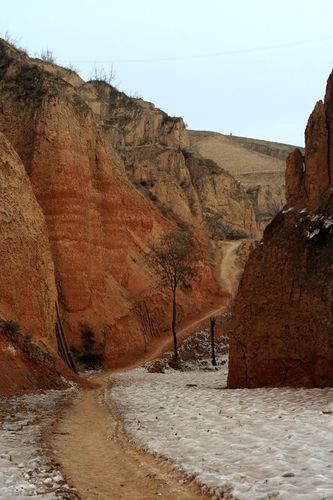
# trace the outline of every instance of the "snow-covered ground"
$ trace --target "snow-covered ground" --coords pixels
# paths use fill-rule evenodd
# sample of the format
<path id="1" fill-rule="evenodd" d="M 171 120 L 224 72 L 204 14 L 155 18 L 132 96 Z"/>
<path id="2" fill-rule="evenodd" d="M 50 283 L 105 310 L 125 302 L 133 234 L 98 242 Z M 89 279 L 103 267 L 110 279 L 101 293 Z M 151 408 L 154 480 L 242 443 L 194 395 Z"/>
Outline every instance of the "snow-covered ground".
<path id="1" fill-rule="evenodd" d="M 117 375 L 117 383 L 107 397 L 113 399 L 123 417 L 128 434 L 137 444 L 154 453 L 166 457 L 188 474 L 193 475 L 217 497 L 224 491 L 230 494 L 224 498 L 250 499 L 333 500 L 333 389 L 306 389 L 274 388 L 231 390 L 226 389 L 227 364 L 218 371 L 204 371 L 200 370 L 184 372 L 169 370 L 165 373 L 149 373 L 143 367 Z"/>
<path id="2" fill-rule="evenodd" d="M 71 397 L 76 389 L 72 388 L 62 391 L 49 390 L 44 393 L 32 394 L 18 397 L 0 398 L 0 498 L 20 500 L 34 496 L 49 500 L 60 499 L 73 499 L 77 497 L 74 491 L 65 481 L 61 473 L 48 457 L 41 443 L 41 436 L 44 429 L 52 424 L 56 411 L 57 406 Z"/>

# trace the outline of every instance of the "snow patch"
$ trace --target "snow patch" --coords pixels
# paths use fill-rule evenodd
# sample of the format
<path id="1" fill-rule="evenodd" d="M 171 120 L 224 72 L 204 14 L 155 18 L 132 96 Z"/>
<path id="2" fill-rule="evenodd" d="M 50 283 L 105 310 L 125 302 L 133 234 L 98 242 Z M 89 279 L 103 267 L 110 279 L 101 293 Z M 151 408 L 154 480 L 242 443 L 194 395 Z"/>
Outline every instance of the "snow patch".
<path id="1" fill-rule="evenodd" d="M 319 389 L 265 388 L 231 390 L 226 388 L 227 368 L 225 364 L 219 372 L 192 371 L 188 372 L 169 371 L 164 374 L 148 373 L 142 368 L 119 374 L 114 388 L 106 393 L 106 400 L 113 398 L 124 420 L 126 430 L 135 443 L 151 452 L 169 459 L 187 474 L 195 476 L 216 497 L 228 491 L 228 498 L 252 500 L 277 498 L 281 500 L 314 500 L 333 498 L 333 413 L 333 388 Z"/>
<path id="2" fill-rule="evenodd" d="M 295 207 L 290 207 L 288 208 L 287 208 L 283 210 L 282 209 L 282 214 L 286 214 L 293 210 L 294 208 Z"/>
<path id="3" fill-rule="evenodd" d="M 311 231 L 307 231 L 307 235 L 306 233 L 307 238 L 311 239 L 312 238 L 320 232 L 320 228 L 318 228 L 314 229 L 314 230 L 310 232 Z"/>
<path id="4" fill-rule="evenodd" d="M 324 226 L 326 229 L 333 225 L 333 220 L 330 218 L 324 221 Z"/>
<path id="5" fill-rule="evenodd" d="M 17 353 L 17 351 L 13 345 L 8 345 L 4 347 L 3 350 L 10 353 L 12 355 L 16 355 Z"/>
<path id="6" fill-rule="evenodd" d="M 332 215 L 328 216 L 326 216 L 322 214 L 309 214 L 308 213 L 307 218 L 311 223 L 309 228 L 307 232 L 306 233 L 306 237 L 310 239 L 314 237 L 316 235 L 322 230 L 328 230 L 329 234 L 332 230 L 330 229 L 333 224 L 333 217 Z"/>
<path id="7" fill-rule="evenodd" d="M 36 496 L 49 500 L 64 498 L 72 499 L 76 498 L 75 492 L 65 481 L 61 473 L 48 458 L 41 442 L 42 431 L 51 424 L 56 411 L 57 405 L 73 396 L 78 387 L 71 384 L 69 389 L 62 391 L 50 390 L 44 393 L 26 395 L 18 397 L 0 398 L 0 458 L 0 498 L 8 499 L 25 498 Z"/>

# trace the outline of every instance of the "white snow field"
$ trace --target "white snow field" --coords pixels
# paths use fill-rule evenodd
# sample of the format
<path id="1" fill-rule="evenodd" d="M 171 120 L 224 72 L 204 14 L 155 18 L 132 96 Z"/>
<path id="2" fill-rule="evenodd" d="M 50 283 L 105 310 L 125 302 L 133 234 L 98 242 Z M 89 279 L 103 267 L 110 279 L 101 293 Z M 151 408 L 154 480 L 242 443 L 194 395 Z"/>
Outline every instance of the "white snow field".
<path id="1" fill-rule="evenodd" d="M 116 375 L 117 383 L 107 397 L 115 402 L 124 420 L 128 435 L 138 445 L 151 452 L 169 459 L 187 474 L 196 476 L 205 491 L 209 491 L 212 497 L 218 498 L 224 493 L 224 498 L 250 499 L 333 500 L 333 388 L 315 389 L 270 388 L 226 390 L 227 365 L 220 371 L 196 371 L 181 372 L 170 370 L 163 374 L 149 373 L 142 368 Z"/>
<path id="2" fill-rule="evenodd" d="M 60 499 L 72 499 L 77 498 L 74 490 L 67 484 L 59 470 L 49 459 L 45 450 L 42 446 L 41 440 L 43 429 L 51 425 L 55 416 L 56 406 L 72 396 L 76 389 L 73 385 L 71 389 L 60 391 L 50 390 L 43 393 L 33 394 L 17 397 L 0 398 L 0 449 L 0 498 L 7 499 L 25 499 L 33 496 L 49 500 Z"/>

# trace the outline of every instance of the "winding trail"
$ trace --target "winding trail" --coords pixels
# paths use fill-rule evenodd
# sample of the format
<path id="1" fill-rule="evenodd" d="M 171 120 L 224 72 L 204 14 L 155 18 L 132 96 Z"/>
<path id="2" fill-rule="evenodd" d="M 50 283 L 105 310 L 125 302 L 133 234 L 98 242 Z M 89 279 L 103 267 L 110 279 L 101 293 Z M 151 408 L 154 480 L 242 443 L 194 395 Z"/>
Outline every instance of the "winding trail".
<path id="1" fill-rule="evenodd" d="M 49 438 L 55 461 L 59 463 L 67 479 L 73 482 L 82 500 L 130 500 L 148 500 L 158 498 L 181 500 L 203 499 L 208 497 L 201 492 L 199 486 L 192 480 L 184 481 L 184 477 L 176 471 L 166 462 L 142 451 L 131 444 L 127 438 L 120 418 L 115 407 L 105 402 L 105 391 L 112 387 L 112 372 L 104 372 L 91 378 L 100 385 L 96 390 L 81 390 L 76 398 L 62 413 Z M 225 305 L 214 309 L 179 330 L 178 337 L 180 341 L 203 325 L 210 316 L 219 314 L 225 309 Z M 131 369 L 149 360 L 158 357 L 164 352 L 172 347 L 172 339 L 162 337 L 151 352 L 147 353 L 141 358 L 126 369 Z"/>
<path id="2" fill-rule="evenodd" d="M 234 295 L 237 288 L 239 275 L 239 265 L 236 264 L 237 254 L 237 250 L 242 244 L 244 240 L 239 240 L 235 241 L 224 241 L 222 244 L 223 253 L 220 264 L 220 272 L 221 280 L 225 289 L 232 295 Z"/>

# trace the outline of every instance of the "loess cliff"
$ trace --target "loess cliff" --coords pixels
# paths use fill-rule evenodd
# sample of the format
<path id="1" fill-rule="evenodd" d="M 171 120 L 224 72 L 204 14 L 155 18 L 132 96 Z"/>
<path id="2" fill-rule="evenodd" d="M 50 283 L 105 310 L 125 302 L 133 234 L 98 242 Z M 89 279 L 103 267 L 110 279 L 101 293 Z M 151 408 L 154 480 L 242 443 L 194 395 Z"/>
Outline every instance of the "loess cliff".
<path id="1" fill-rule="evenodd" d="M 191 147 L 191 140 L 182 118 L 170 117 L 152 104 L 141 99 L 131 98 L 101 80 L 76 85 L 82 97 L 92 110 L 103 131 L 107 143 L 116 150 L 123 162 L 121 172 L 146 199 L 165 217 L 179 225 L 189 225 L 197 234 L 203 232 L 208 242 L 210 260 L 216 280 L 224 291 L 233 294 L 250 245 L 257 234 L 257 227 L 253 206 L 249 197 L 238 181 L 213 161 L 202 156 Z M 234 249 L 232 259 L 234 263 L 226 272 L 225 259 L 230 253 L 230 248 Z M 237 241 L 237 245 L 229 245 L 233 241 Z"/>
<path id="2" fill-rule="evenodd" d="M 0 133 L 0 265 L 1 272 L 0 287 L 0 394 L 8 394 L 29 388 L 42 387 L 58 387 L 62 385 L 60 373 L 67 373 L 57 356 L 57 347 L 54 332 L 56 320 L 56 287 L 54 277 L 54 269 L 44 216 L 33 192 L 28 176 L 20 159 L 4 135 Z"/>
<path id="3" fill-rule="evenodd" d="M 188 225 L 198 234 L 203 233 L 208 243 L 209 260 L 215 277 L 222 290 L 230 295 L 234 294 L 249 250 L 255 237 L 260 234 L 251 197 L 237 180 L 215 162 L 204 157 L 192 147 L 192 140 L 181 118 L 171 117 L 150 103 L 138 98 L 129 97 L 104 81 L 95 81 L 85 82 L 69 70 L 36 60 L 41 67 L 56 74 L 73 85 L 92 111 L 107 145 L 111 148 L 115 167 L 121 177 L 126 179 L 164 216 L 179 226 Z"/>
<path id="4" fill-rule="evenodd" d="M 19 164 L 32 201 L 21 207 L 13 197 L 6 201 L 6 210 L 11 211 L 12 230 L 20 256 L 1 272 L 4 283 L 13 283 L 0 289 L 0 310 L 7 320 L 16 321 L 37 340 L 41 335 L 54 349 L 55 343 L 54 329 L 56 320 L 55 301 L 59 304 L 60 317 L 70 346 L 77 354 L 93 354 L 110 366 L 126 364 L 145 350 L 147 342 L 146 337 L 169 329 L 170 303 L 168 291 L 159 289 L 157 277 L 151 271 L 147 257 L 151 246 L 167 229 L 186 224 L 193 232 L 195 241 L 203 256 L 198 268 L 199 280 L 188 291 L 179 293 L 179 321 L 225 300 L 228 293 L 227 286 L 220 288 L 216 280 L 216 245 L 230 237 L 229 232 L 245 240 L 244 246 L 255 227 L 253 210 L 236 181 L 213 163 L 187 151 L 189 140 L 182 120 L 171 118 L 145 101 L 131 99 L 102 82 L 83 82 L 74 72 L 29 57 L 4 41 L 0 41 L 0 129 Z M 25 231 L 32 231 L 35 226 L 34 240 L 25 245 L 21 243 Z M 228 210 L 228 205 L 242 212 L 234 224 Z M 17 292 L 20 280 L 30 287 L 30 293 Z M 20 219 L 16 212 L 20 208 L 22 233 L 16 225 Z M 9 243 L 2 255 L 12 256 Z"/>
<path id="5" fill-rule="evenodd" d="M 234 305 L 234 320 L 230 352 L 229 387 L 255 387 L 269 385 L 314 386 L 333 386 L 332 289 L 333 279 L 333 202 L 332 198 L 333 144 L 333 73 L 327 83 L 325 99 L 317 103 L 309 119 L 305 133 L 305 155 L 298 149 L 288 156 L 286 175 L 286 192 L 287 204 L 266 229 L 262 240 L 249 257 Z"/>
<path id="6" fill-rule="evenodd" d="M 239 181 L 245 190 L 254 208 L 258 230 L 261 234 L 267 225 L 285 204 L 285 173 L 286 159 L 295 147 L 284 144 L 211 132 L 192 130 L 189 134 L 194 147 L 204 156 L 213 160 L 225 169 Z"/>

